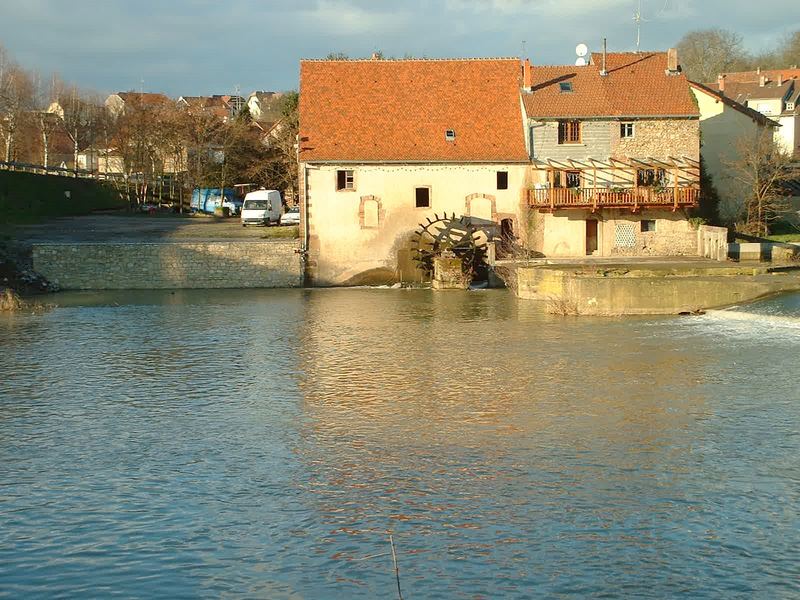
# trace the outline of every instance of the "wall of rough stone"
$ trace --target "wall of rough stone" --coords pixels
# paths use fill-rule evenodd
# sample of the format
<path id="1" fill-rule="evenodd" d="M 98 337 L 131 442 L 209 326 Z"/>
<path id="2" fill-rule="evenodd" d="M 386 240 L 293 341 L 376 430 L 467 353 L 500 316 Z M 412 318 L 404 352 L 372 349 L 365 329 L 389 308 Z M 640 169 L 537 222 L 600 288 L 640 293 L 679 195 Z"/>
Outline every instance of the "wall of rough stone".
<path id="1" fill-rule="evenodd" d="M 32 245 L 33 269 L 63 290 L 104 289 L 263 288 L 298 287 L 302 285 L 302 265 L 297 240 L 277 240 L 273 241 L 232 241 L 141 243 L 43 243 Z"/>
<path id="2" fill-rule="evenodd" d="M 699 132 L 700 128 L 698 119 L 662 119 L 658 120 L 639 120 L 633 121 L 635 125 L 634 136 L 629 138 L 621 138 L 619 123 L 611 131 L 611 157 L 624 160 L 630 157 L 643 158 L 652 157 L 656 158 L 683 157 L 699 160 L 700 146 Z"/>

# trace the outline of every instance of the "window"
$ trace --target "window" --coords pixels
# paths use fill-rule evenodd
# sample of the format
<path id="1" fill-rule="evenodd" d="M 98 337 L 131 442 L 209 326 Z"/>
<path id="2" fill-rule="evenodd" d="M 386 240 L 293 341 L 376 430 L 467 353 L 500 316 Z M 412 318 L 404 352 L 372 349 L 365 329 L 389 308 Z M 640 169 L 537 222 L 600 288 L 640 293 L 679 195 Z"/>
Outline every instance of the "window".
<path id="1" fill-rule="evenodd" d="M 641 220 L 640 223 L 640 232 L 656 232 L 656 220 Z"/>
<path id="2" fill-rule="evenodd" d="M 620 123 L 620 138 L 634 138 L 634 123 Z"/>
<path id="3" fill-rule="evenodd" d="M 508 172 L 502 171 L 497 171 L 497 190 L 504 190 L 508 189 Z"/>
<path id="4" fill-rule="evenodd" d="M 581 142 L 581 121 L 559 121 L 558 126 L 558 144 L 576 144 Z"/>
<path id="5" fill-rule="evenodd" d="M 580 171 L 574 170 L 565 171 L 565 187 L 570 188 L 576 188 L 580 187 L 581 179 L 580 175 Z"/>
<path id="6" fill-rule="evenodd" d="M 445 134 L 446 140 L 447 141 L 451 142 L 455 140 L 456 135 L 454 130 L 450 129 L 446 130 Z"/>
<path id="7" fill-rule="evenodd" d="M 577 170 L 555 170 L 553 176 L 553 186 L 557 188 L 579 188 L 581 183 L 581 172 Z"/>
<path id="8" fill-rule="evenodd" d="M 337 176 L 336 189 L 337 191 L 348 190 L 355 190 L 354 179 L 354 170 L 337 170 Z"/>
<path id="9" fill-rule="evenodd" d="M 786 105 L 786 110 L 789 111 L 793 111 L 795 108 L 795 102 L 787 102 Z"/>
<path id="10" fill-rule="evenodd" d="M 666 171 L 663 169 L 637 169 L 637 183 L 639 186 L 648 187 L 658 186 L 662 187 L 666 185 Z"/>
<path id="11" fill-rule="evenodd" d="M 416 187 L 415 190 L 415 206 L 418 208 L 430 208 L 430 187 Z"/>
<path id="12" fill-rule="evenodd" d="M 561 94 L 562 93 L 570 93 L 573 91 L 572 84 L 571 82 L 561 82 L 559 85 Z"/>

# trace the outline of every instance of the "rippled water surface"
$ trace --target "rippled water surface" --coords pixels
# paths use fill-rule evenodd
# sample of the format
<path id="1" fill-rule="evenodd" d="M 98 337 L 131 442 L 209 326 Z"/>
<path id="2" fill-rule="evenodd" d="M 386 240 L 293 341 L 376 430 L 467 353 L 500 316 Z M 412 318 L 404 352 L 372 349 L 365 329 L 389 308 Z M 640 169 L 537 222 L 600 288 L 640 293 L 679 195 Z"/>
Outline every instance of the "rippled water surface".
<path id="1" fill-rule="evenodd" d="M 504 292 L 441 293 L 397 290 L 290 291 L 81 294 L 56 296 L 59 307 L 42 315 L 0 316 L 0 597 L 109 597 L 394 598 L 397 594 L 387 532 L 394 532 L 404 598 L 596 597 L 797 598 L 800 592 L 800 295 L 698 317 L 610 319 L 552 317 Z"/>

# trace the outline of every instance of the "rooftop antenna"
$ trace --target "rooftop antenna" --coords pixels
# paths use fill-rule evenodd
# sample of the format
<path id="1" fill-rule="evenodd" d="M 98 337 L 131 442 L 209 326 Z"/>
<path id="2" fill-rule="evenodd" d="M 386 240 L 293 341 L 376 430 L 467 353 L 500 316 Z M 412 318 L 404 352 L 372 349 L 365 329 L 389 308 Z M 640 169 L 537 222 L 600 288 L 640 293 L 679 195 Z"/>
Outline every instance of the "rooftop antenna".
<path id="1" fill-rule="evenodd" d="M 141 78 L 140 81 L 140 93 L 144 93 L 144 85 L 145 81 L 144 78 Z"/>
<path id="2" fill-rule="evenodd" d="M 642 4 L 641 0 L 638 0 L 637 4 L 637 8 L 634 14 L 633 20 L 634 20 L 636 28 L 636 52 L 640 53 L 641 29 L 641 22 L 650 22 L 650 20 L 646 19 L 642 16 Z M 655 19 L 657 19 L 666 12 L 670 0 L 665 0 L 664 5 L 655 16 Z"/>
<path id="3" fill-rule="evenodd" d="M 520 55 L 524 58 L 526 55 L 526 40 L 522 40 L 521 45 L 522 51 L 522 55 Z"/>

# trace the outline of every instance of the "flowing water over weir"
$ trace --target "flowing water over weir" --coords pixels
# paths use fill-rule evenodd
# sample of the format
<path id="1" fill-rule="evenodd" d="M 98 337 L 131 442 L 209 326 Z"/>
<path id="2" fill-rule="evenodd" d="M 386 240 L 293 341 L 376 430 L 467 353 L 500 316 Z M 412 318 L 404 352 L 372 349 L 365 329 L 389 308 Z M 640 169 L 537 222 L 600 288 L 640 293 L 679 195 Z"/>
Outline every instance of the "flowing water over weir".
<path id="1" fill-rule="evenodd" d="M 624 318 L 555 317 L 505 291 L 445 292 L 366 290 L 223 291 L 64 295 L 53 298 L 61 306 L 44 314 L 0 317 L 0 597 L 132 597 L 387 598 L 398 597 L 388 533 L 392 531 L 404 598 L 691 597 L 791 598 L 800 596 L 800 485 L 799 294 L 698 317 Z"/>

